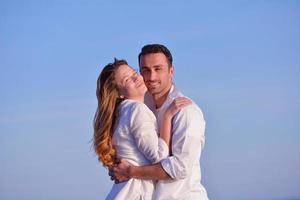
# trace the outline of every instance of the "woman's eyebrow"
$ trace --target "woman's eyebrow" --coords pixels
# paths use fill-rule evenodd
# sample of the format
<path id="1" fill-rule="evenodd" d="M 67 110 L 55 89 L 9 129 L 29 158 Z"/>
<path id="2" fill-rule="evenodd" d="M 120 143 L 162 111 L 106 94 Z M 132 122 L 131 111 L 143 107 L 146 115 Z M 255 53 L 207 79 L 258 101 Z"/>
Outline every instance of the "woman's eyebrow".
<path id="1" fill-rule="evenodd" d="M 133 75 L 134 72 L 129 74 L 129 72 L 127 73 L 125 73 L 125 75 L 122 80 L 123 81 L 121 81 L 123 85 L 125 81 L 125 80 Z"/>

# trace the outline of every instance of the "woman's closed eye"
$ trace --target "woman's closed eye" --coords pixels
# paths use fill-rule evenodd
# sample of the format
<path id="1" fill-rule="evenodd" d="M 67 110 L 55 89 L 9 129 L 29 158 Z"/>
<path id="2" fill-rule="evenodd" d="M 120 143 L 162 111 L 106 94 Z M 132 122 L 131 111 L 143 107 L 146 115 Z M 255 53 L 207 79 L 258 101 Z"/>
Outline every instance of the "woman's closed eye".
<path id="1" fill-rule="evenodd" d="M 135 81 L 137 79 L 138 75 L 136 71 L 134 72 L 133 73 L 131 76 L 126 76 L 128 77 L 124 78 L 124 83 L 127 83 L 131 81 Z"/>

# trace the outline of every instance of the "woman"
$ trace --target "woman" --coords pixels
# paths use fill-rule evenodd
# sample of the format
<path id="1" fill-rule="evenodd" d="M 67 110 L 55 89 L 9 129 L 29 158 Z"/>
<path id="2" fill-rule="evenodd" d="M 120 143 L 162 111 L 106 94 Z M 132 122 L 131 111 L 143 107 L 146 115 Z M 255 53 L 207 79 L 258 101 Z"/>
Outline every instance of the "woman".
<path id="1" fill-rule="evenodd" d="M 178 112 L 181 107 L 190 104 L 189 99 L 180 99 L 178 104 L 173 103 L 167 110 L 159 131 L 159 138 L 157 135 L 157 125 L 155 116 L 144 103 L 144 97 L 147 90 L 143 80 L 142 76 L 138 74 L 129 66 L 125 60 L 115 60 L 114 62 L 105 66 L 100 75 L 97 82 L 97 89 L 98 107 L 95 115 L 94 124 L 94 149 L 103 165 L 109 168 L 113 166 L 117 159 L 125 159 L 132 164 L 137 165 L 145 165 L 158 162 L 169 155 L 169 149 L 171 134 L 171 121 L 173 116 Z M 154 182 L 150 180 L 146 180 L 130 179 L 129 181 L 118 184 L 114 184 L 106 199 L 128 199 L 132 200 L 139 199 L 152 199 L 152 194 L 154 190 Z"/>

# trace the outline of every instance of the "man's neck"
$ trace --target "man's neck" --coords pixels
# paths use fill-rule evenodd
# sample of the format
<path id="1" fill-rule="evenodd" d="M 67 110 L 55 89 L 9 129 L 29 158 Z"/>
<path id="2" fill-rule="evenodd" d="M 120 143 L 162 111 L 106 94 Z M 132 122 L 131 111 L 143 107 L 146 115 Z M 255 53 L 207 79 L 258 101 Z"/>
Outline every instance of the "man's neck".
<path id="1" fill-rule="evenodd" d="M 171 84 L 166 91 L 162 91 L 162 92 L 158 94 L 154 94 L 153 97 L 156 107 L 156 109 L 160 108 L 166 100 L 171 89 L 172 85 L 173 84 Z"/>

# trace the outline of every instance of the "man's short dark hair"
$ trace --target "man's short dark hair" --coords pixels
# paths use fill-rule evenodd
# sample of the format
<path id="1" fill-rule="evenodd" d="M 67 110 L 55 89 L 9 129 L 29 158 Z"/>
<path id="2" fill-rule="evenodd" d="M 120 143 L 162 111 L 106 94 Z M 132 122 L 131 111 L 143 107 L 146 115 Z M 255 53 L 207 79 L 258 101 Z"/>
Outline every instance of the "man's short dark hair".
<path id="1" fill-rule="evenodd" d="M 172 66 L 173 59 L 171 53 L 168 48 L 163 45 L 159 44 L 149 44 L 147 45 L 146 45 L 142 48 L 140 53 L 138 57 L 139 64 L 140 62 L 141 56 L 148 55 L 146 54 L 158 53 L 162 53 L 166 56 L 167 60 L 168 61 L 170 66 Z"/>

